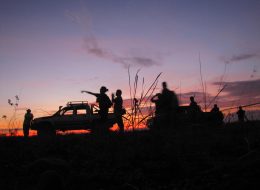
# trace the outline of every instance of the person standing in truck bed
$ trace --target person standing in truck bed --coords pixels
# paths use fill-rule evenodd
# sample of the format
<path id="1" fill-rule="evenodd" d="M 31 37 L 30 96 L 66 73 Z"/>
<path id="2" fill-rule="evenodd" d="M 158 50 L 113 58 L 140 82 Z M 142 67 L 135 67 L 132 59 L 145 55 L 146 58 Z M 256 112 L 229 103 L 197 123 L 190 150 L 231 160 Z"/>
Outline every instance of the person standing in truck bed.
<path id="1" fill-rule="evenodd" d="M 103 85 L 100 89 L 100 93 L 95 93 L 88 91 L 81 91 L 83 94 L 83 92 L 96 96 L 96 101 L 99 105 L 99 114 L 101 118 L 101 122 L 102 120 L 103 122 L 107 120 L 109 108 L 112 106 L 112 102 L 111 101 L 107 95 L 106 92 L 109 90 L 104 86 Z"/>

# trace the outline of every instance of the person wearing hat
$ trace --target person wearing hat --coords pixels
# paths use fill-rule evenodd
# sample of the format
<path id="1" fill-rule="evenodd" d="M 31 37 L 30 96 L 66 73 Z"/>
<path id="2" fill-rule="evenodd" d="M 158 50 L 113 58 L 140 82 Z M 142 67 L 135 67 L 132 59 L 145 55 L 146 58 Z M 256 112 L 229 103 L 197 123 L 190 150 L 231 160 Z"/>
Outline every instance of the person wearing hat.
<path id="1" fill-rule="evenodd" d="M 23 133 L 25 138 L 26 136 L 26 139 L 29 135 L 29 131 L 31 124 L 32 121 L 34 116 L 32 115 L 34 114 L 32 114 L 30 109 L 27 109 L 26 113 L 24 117 L 23 128 Z"/>
<path id="2" fill-rule="evenodd" d="M 99 114 L 101 118 L 101 121 L 106 121 L 108 114 L 109 109 L 112 105 L 112 103 L 110 99 L 109 98 L 106 93 L 109 90 L 104 86 L 103 85 L 100 89 L 100 93 L 95 93 L 88 91 L 81 91 L 81 93 L 85 93 L 83 92 L 96 96 L 96 101 L 99 105 Z"/>

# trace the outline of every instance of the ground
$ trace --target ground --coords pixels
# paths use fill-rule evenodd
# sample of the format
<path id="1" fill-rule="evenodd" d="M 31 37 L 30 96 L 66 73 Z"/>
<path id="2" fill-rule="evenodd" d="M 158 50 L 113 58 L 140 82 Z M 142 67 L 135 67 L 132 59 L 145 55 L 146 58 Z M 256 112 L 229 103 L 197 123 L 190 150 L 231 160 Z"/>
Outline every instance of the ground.
<path id="1" fill-rule="evenodd" d="M 260 187 L 258 176 L 260 175 L 260 151 L 259 147 L 260 133 L 260 121 L 243 124 L 243 126 L 237 123 L 221 126 L 199 125 L 190 124 L 163 130 L 131 132 L 121 135 L 115 133 L 98 135 L 85 134 L 77 135 L 61 135 L 47 139 L 32 137 L 28 139 L 21 137 L 0 137 L 0 179 L 1 189 L 48 189 L 52 188 L 63 189 L 165 189 L 251 189 Z"/>

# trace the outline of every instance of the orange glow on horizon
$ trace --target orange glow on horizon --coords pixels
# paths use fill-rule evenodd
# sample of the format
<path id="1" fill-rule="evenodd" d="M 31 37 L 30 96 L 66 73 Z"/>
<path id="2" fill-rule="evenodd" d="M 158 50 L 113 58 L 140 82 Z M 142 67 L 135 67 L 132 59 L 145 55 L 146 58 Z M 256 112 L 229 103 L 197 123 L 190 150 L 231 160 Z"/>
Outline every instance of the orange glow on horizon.
<path id="1" fill-rule="evenodd" d="M 2 132 L 1 131 L 0 136 L 12 137 L 20 137 L 24 136 L 23 133 L 23 129 L 21 128 L 15 128 L 17 129 L 12 129 L 8 130 L 7 128 L 6 132 Z M 65 131 L 57 131 L 57 134 L 60 135 L 77 134 L 87 134 L 91 133 L 91 130 L 69 130 Z M 139 126 L 134 128 L 131 126 L 127 126 L 126 122 L 125 124 L 124 122 L 125 127 L 125 131 L 127 132 L 137 130 L 147 130 L 148 128 L 144 124 L 140 124 Z M 117 124 L 114 124 L 109 130 L 113 132 L 118 132 L 119 130 L 119 128 Z M 29 132 L 29 136 L 31 137 L 33 136 L 37 136 L 37 131 L 33 130 L 30 130 Z"/>
<path id="2" fill-rule="evenodd" d="M 1 120 L 0 123 L 0 136 L 23 136 L 22 126 L 23 120 L 20 116 L 18 120 L 18 117 L 15 121 L 15 124 L 10 125 L 9 120 Z M 128 122 L 125 118 L 124 121 L 125 131 L 143 130 L 147 130 L 148 129 L 146 125 L 145 126 L 145 121 L 139 124 L 138 123 L 137 118 L 140 120 L 142 118 L 140 118 L 136 117 L 136 121 L 132 124 L 129 121 L 132 118 L 128 118 Z M 253 117 L 251 118 L 259 119 L 260 113 L 259 114 L 260 109 L 260 105 L 256 105 L 251 107 L 246 107 L 242 108 L 247 112 L 245 113 L 251 116 Z M 220 109 L 226 117 L 227 116 L 233 115 L 235 116 L 238 109 L 237 107 L 221 107 Z M 71 131 L 59 132 L 56 133 L 62 135 L 71 134 L 79 134 L 90 133 L 90 131 L 84 130 L 69 130 Z M 119 128 L 116 123 L 110 129 L 111 131 L 116 132 L 120 129 Z M 29 136 L 33 136 L 37 135 L 37 132 L 35 131 L 30 130 Z M 182 104 L 182 106 L 186 106 L 189 104 L 185 103 L 187 104 Z M 128 109 L 131 109 L 127 107 L 128 112 L 132 111 Z M 208 108 L 207 111 L 211 111 L 211 108 Z M 201 105 L 201 109 L 204 111 L 203 107 Z M 130 114 L 127 116 L 130 117 Z"/>

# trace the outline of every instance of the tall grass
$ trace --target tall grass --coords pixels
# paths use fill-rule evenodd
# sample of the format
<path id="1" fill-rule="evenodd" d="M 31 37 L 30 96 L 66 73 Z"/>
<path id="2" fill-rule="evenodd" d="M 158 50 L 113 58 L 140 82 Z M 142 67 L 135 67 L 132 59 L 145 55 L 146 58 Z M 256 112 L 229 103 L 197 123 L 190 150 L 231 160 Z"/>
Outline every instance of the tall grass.
<path id="1" fill-rule="evenodd" d="M 9 120 L 8 124 L 7 128 L 8 126 L 9 133 L 11 136 L 15 136 L 17 134 L 17 130 L 18 126 L 22 125 L 21 124 L 21 120 L 20 122 L 17 118 L 17 112 L 19 104 L 20 99 L 17 94 L 15 97 L 15 102 L 14 102 L 10 99 L 8 99 L 8 103 L 13 109 L 13 113 Z"/>
<path id="2" fill-rule="evenodd" d="M 141 81 L 141 85 L 139 85 L 140 81 L 139 78 L 140 69 L 137 70 L 134 76 L 134 80 L 132 81 L 130 69 L 130 65 L 128 68 L 128 80 L 130 96 L 131 106 L 128 110 L 129 110 L 124 118 L 125 118 L 127 124 L 127 128 L 132 128 L 130 129 L 134 130 L 138 129 L 141 125 L 145 125 L 146 123 L 147 118 L 153 114 L 154 110 L 148 104 L 150 101 L 150 99 L 154 92 L 158 84 L 159 77 L 160 77 L 162 73 L 159 73 L 148 87 L 146 90 L 145 85 L 145 79 L 143 76 Z M 138 89 L 141 88 L 141 90 Z"/>

